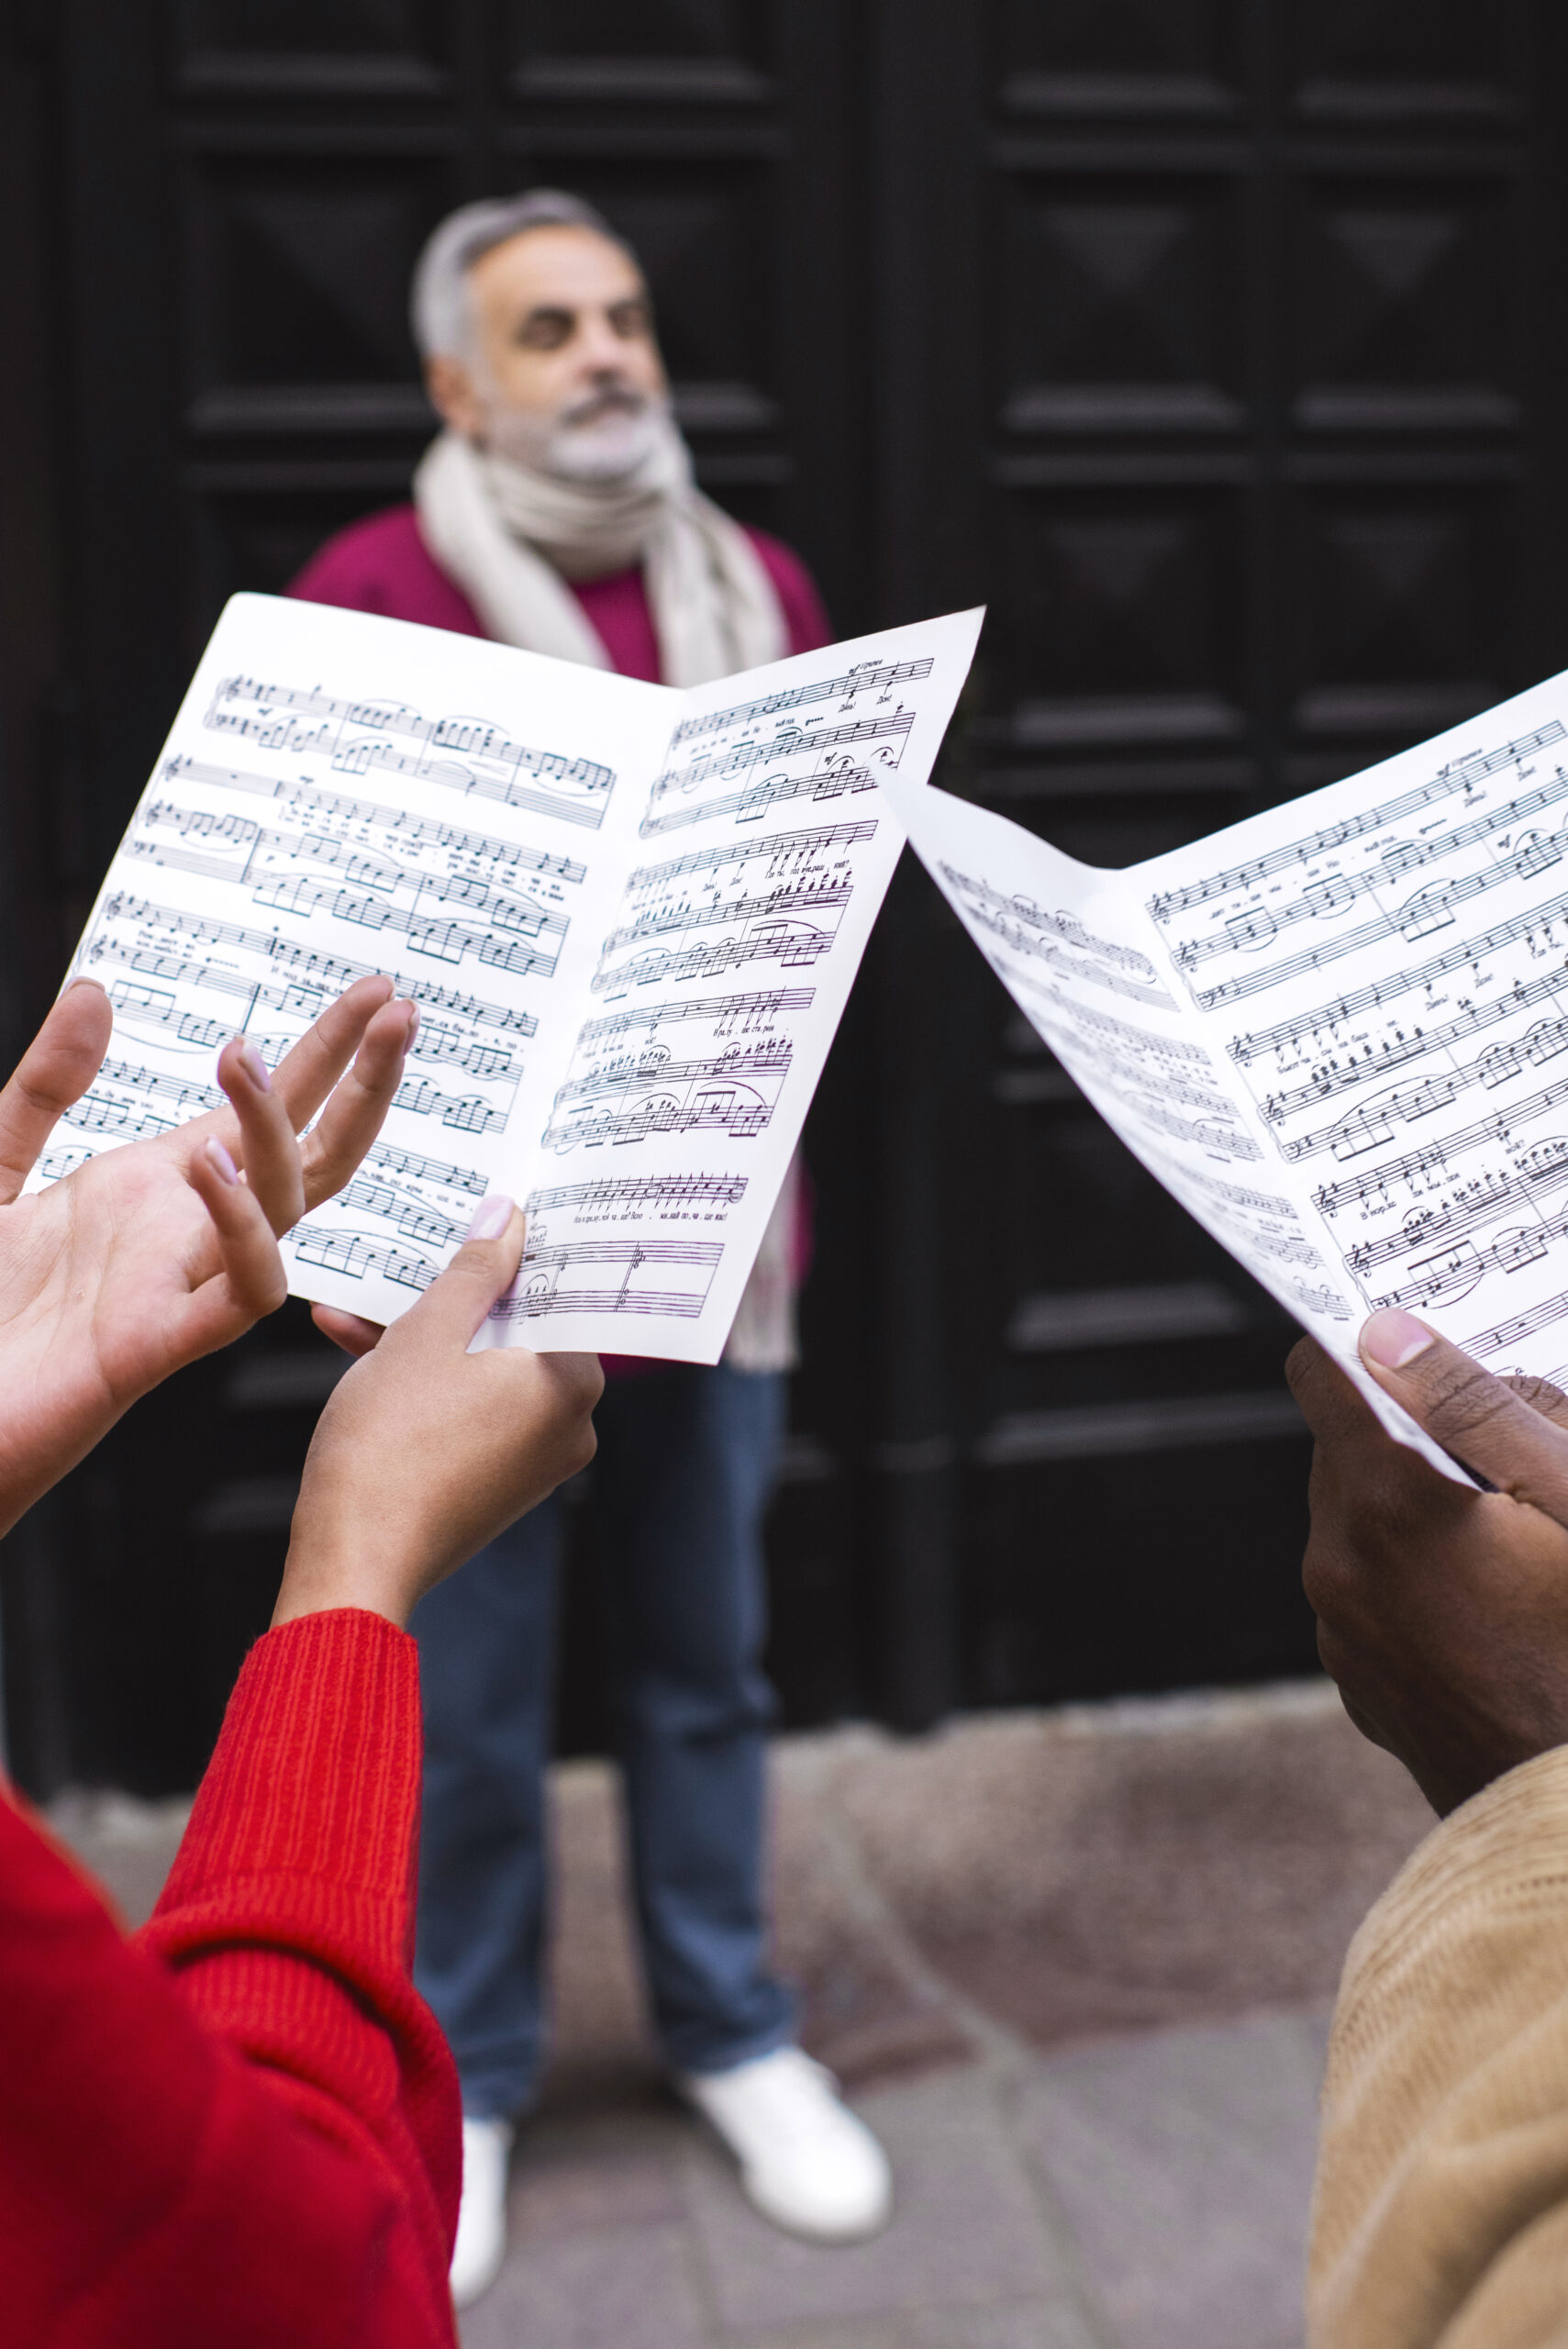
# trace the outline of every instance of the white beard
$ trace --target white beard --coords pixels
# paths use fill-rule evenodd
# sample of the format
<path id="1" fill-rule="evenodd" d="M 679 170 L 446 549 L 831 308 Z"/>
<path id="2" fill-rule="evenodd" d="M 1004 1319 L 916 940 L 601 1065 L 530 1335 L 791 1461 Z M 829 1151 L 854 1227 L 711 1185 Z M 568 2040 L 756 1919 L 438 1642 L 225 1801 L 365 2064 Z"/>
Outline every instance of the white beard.
<path id="1" fill-rule="evenodd" d="M 484 443 L 491 454 L 533 472 L 567 483 L 608 484 L 626 479 L 640 469 L 669 431 L 672 412 L 667 398 L 641 395 L 635 409 L 617 404 L 576 423 L 569 410 L 542 417 L 487 399 Z"/>

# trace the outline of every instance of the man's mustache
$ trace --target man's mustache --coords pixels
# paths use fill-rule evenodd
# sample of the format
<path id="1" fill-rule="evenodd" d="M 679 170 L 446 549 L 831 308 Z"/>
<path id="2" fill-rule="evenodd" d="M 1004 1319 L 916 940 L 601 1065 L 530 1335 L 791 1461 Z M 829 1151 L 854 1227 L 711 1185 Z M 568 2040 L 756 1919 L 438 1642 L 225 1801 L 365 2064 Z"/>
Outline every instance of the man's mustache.
<path id="1" fill-rule="evenodd" d="M 629 385 L 607 385 L 561 413 L 560 423 L 568 429 L 589 425 L 611 415 L 639 416 L 646 412 L 651 404 L 647 395 Z"/>

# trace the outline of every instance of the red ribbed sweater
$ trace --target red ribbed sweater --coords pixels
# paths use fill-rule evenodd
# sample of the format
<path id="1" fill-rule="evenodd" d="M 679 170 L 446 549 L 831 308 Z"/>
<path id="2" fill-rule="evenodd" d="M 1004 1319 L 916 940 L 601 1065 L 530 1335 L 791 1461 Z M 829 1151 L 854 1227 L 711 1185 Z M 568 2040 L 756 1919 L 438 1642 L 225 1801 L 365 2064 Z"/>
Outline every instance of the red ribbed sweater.
<path id="1" fill-rule="evenodd" d="M 410 1638 L 375 1614 L 342 1609 L 301 1619 L 264 1636 L 245 1663 L 163 1897 L 145 1931 L 128 1940 L 98 1890 L 15 1798 L 0 1800 L 0 2340 L 14 2349 L 455 2349 L 447 2277 L 461 2178 L 460 2101 L 450 2054 L 410 1979 L 421 1759 L 417 1653 Z"/>

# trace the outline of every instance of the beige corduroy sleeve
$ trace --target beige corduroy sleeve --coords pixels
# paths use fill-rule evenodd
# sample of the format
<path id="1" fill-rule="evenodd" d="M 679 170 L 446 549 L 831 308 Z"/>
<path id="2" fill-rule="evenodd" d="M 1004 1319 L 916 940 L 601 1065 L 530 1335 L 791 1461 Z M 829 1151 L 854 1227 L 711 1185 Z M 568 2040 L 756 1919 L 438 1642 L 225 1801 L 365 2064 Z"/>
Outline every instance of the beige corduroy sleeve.
<path id="1" fill-rule="evenodd" d="M 1553 2349 L 1568 2343 L 1568 1747 L 1511 1771 L 1441 1823 L 1418 1849 L 1360 1929 L 1347 1959 L 1331 2034 L 1314 2210 L 1308 2292 L 1310 2349 Z"/>

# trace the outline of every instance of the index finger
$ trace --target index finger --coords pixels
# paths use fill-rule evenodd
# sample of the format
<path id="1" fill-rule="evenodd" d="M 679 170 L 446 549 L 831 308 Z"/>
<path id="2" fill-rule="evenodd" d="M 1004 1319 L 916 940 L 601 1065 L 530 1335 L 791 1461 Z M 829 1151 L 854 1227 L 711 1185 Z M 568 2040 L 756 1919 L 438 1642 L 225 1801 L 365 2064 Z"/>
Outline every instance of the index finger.
<path id="1" fill-rule="evenodd" d="M 355 981 L 335 1002 L 329 1005 L 273 1070 L 272 1082 L 297 1133 L 320 1107 L 351 1060 L 373 1015 L 394 996 L 394 983 L 388 975 L 373 974 Z"/>
<path id="2" fill-rule="evenodd" d="M 1303 1336 L 1286 1359 L 1285 1375 L 1295 1399 L 1313 1436 L 1321 1442 L 1341 1443 L 1373 1439 L 1389 1442 L 1372 1410 L 1342 1369 L 1316 1340 Z"/>
<path id="3" fill-rule="evenodd" d="M 1546 1418 L 1513 1388 L 1411 1315 L 1389 1308 L 1373 1315 L 1361 1330 L 1362 1358 L 1376 1380 L 1452 1456 L 1513 1498 L 1534 1505 L 1561 1524 L 1568 1525 L 1568 1431 Z"/>

